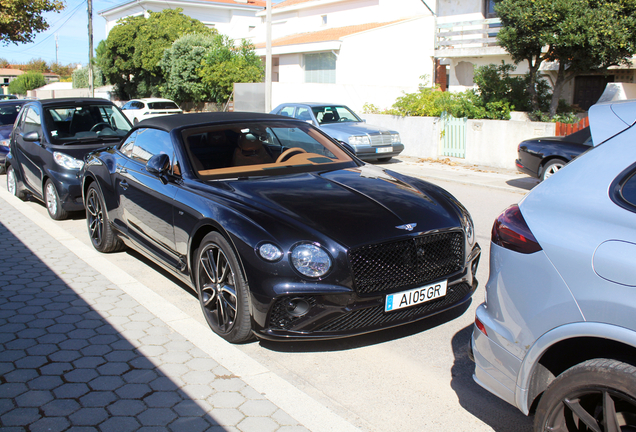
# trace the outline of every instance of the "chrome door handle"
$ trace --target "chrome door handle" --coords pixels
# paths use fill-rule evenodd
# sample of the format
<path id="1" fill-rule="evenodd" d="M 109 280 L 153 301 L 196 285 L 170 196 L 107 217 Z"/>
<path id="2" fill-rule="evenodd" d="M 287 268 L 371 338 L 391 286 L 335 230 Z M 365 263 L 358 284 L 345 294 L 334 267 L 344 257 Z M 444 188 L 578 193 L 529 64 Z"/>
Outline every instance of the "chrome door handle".
<path id="1" fill-rule="evenodd" d="M 121 185 L 122 189 L 127 190 L 128 186 L 129 186 L 127 182 L 125 180 L 120 182 L 120 187 Z"/>

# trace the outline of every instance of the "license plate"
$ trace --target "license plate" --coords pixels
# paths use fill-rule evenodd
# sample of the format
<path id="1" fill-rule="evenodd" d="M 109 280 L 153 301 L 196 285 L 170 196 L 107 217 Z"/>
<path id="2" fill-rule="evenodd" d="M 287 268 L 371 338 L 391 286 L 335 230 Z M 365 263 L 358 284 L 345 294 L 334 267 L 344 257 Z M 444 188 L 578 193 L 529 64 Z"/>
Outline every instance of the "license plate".
<path id="1" fill-rule="evenodd" d="M 392 147 L 378 147 L 380 148 L 376 148 L 376 153 L 387 153 L 392 151 Z"/>
<path id="2" fill-rule="evenodd" d="M 387 312 L 410 307 L 436 299 L 445 296 L 447 291 L 447 281 L 443 281 L 441 282 L 410 290 L 387 295 L 385 303 L 385 312 Z"/>

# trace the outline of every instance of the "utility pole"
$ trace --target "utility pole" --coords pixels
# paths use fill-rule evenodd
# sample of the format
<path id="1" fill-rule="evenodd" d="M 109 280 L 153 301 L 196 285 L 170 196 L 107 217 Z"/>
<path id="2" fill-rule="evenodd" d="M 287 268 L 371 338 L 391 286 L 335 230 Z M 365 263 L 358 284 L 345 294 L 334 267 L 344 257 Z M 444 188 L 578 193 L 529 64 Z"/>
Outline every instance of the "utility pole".
<path id="1" fill-rule="evenodd" d="M 272 5 L 271 0 L 267 0 L 266 5 L 266 60 L 265 83 L 265 112 L 269 113 L 272 108 L 272 41 L 272 33 L 271 26 L 272 16 L 271 11 Z"/>
<path id="2" fill-rule="evenodd" d="M 58 35 L 56 32 L 55 37 L 56 57 L 56 65 L 58 65 L 58 47 L 59 49 L 58 42 Z"/>
<path id="3" fill-rule="evenodd" d="M 93 39 L 92 16 L 92 0 L 87 0 L 88 10 L 88 27 L 89 49 L 89 62 L 88 67 L 89 91 L 90 97 L 94 97 L 94 88 L 93 65 Z"/>

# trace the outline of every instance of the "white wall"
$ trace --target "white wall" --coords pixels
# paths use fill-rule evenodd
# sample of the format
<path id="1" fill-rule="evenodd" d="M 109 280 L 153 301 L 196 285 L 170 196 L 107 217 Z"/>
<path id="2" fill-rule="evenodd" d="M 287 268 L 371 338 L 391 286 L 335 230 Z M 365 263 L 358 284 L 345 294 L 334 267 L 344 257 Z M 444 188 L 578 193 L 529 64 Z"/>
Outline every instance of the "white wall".
<path id="1" fill-rule="evenodd" d="M 466 141 L 466 163 L 509 169 L 516 169 L 515 162 L 517 155 L 517 146 L 522 140 L 543 136 L 554 136 L 555 130 L 555 123 L 550 123 L 515 121 L 485 120 L 469 120 L 467 126 Z M 398 131 L 405 146 L 404 155 L 418 157 L 443 158 L 440 147 L 441 127 L 441 122 L 439 118 L 431 117 L 406 117 L 366 114 L 359 114 L 362 118 L 366 119 L 368 124 L 381 126 Z"/>
<path id="2" fill-rule="evenodd" d="M 430 35 L 434 26 L 434 20 L 431 16 L 406 21 L 342 38 L 342 44 L 337 61 L 336 78 L 336 83 L 341 84 L 381 85 L 417 87 L 422 81 L 420 77 L 427 74 L 431 80 L 433 73 L 433 66 L 434 46 L 432 37 L 425 37 L 420 35 Z"/>
<path id="3" fill-rule="evenodd" d="M 392 106 L 396 98 L 401 96 L 403 92 L 413 92 L 418 89 L 412 87 L 377 85 L 347 85 L 304 83 L 272 83 L 272 108 L 282 103 L 299 102 L 313 102 L 336 103 L 344 104 L 348 106 L 360 115 L 364 104 L 370 103 L 382 108 L 388 108 Z"/>

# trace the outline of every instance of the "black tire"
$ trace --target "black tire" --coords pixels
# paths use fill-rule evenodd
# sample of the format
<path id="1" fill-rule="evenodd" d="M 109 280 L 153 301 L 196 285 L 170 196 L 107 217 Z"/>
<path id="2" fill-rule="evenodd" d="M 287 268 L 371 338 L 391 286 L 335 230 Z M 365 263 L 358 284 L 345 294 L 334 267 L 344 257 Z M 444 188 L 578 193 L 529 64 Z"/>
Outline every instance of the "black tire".
<path id="1" fill-rule="evenodd" d="M 53 182 L 49 178 L 45 184 L 43 193 L 46 206 L 50 217 L 55 220 L 62 220 L 68 218 L 68 212 L 63 209 L 57 190 Z"/>
<path id="2" fill-rule="evenodd" d="M 4 174 L 6 172 L 6 168 L 5 168 L 4 164 L 0 164 L 0 174 Z"/>
<path id="3" fill-rule="evenodd" d="M 102 195 L 95 185 L 90 185 L 87 191 L 85 204 L 87 225 L 89 237 L 94 248 L 100 252 L 107 253 L 123 250 L 125 247 L 124 243 L 117 237 L 110 224 Z"/>
<path id="4" fill-rule="evenodd" d="M 586 431 L 619 432 L 636 431 L 636 367 L 616 360 L 604 359 L 592 359 L 574 366 L 557 377 L 549 386 L 542 396 L 535 415 L 534 432 L 551 431 L 555 432 Z"/>
<path id="5" fill-rule="evenodd" d="M 26 199 L 26 194 L 20 187 L 16 177 L 15 172 L 12 166 L 8 166 L 6 175 L 7 185 L 7 190 L 13 195 L 22 200 Z"/>
<path id="6" fill-rule="evenodd" d="M 553 159 L 548 162 L 544 167 L 541 176 L 541 181 L 545 180 L 562 168 L 568 163 L 564 160 L 558 159 Z"/>
<path id="7" fill-rule="evenodd" d="M 210 328 L 217 334 L 231 343 L 241 343 L 252 339 L 251 320 L 249 312 L 247 283 L 242 274 L 239 262 L 231 246 L 223 236 L 215 231 L 205 236 L 195 255 L 195 281 L 203 313 Z"/>

